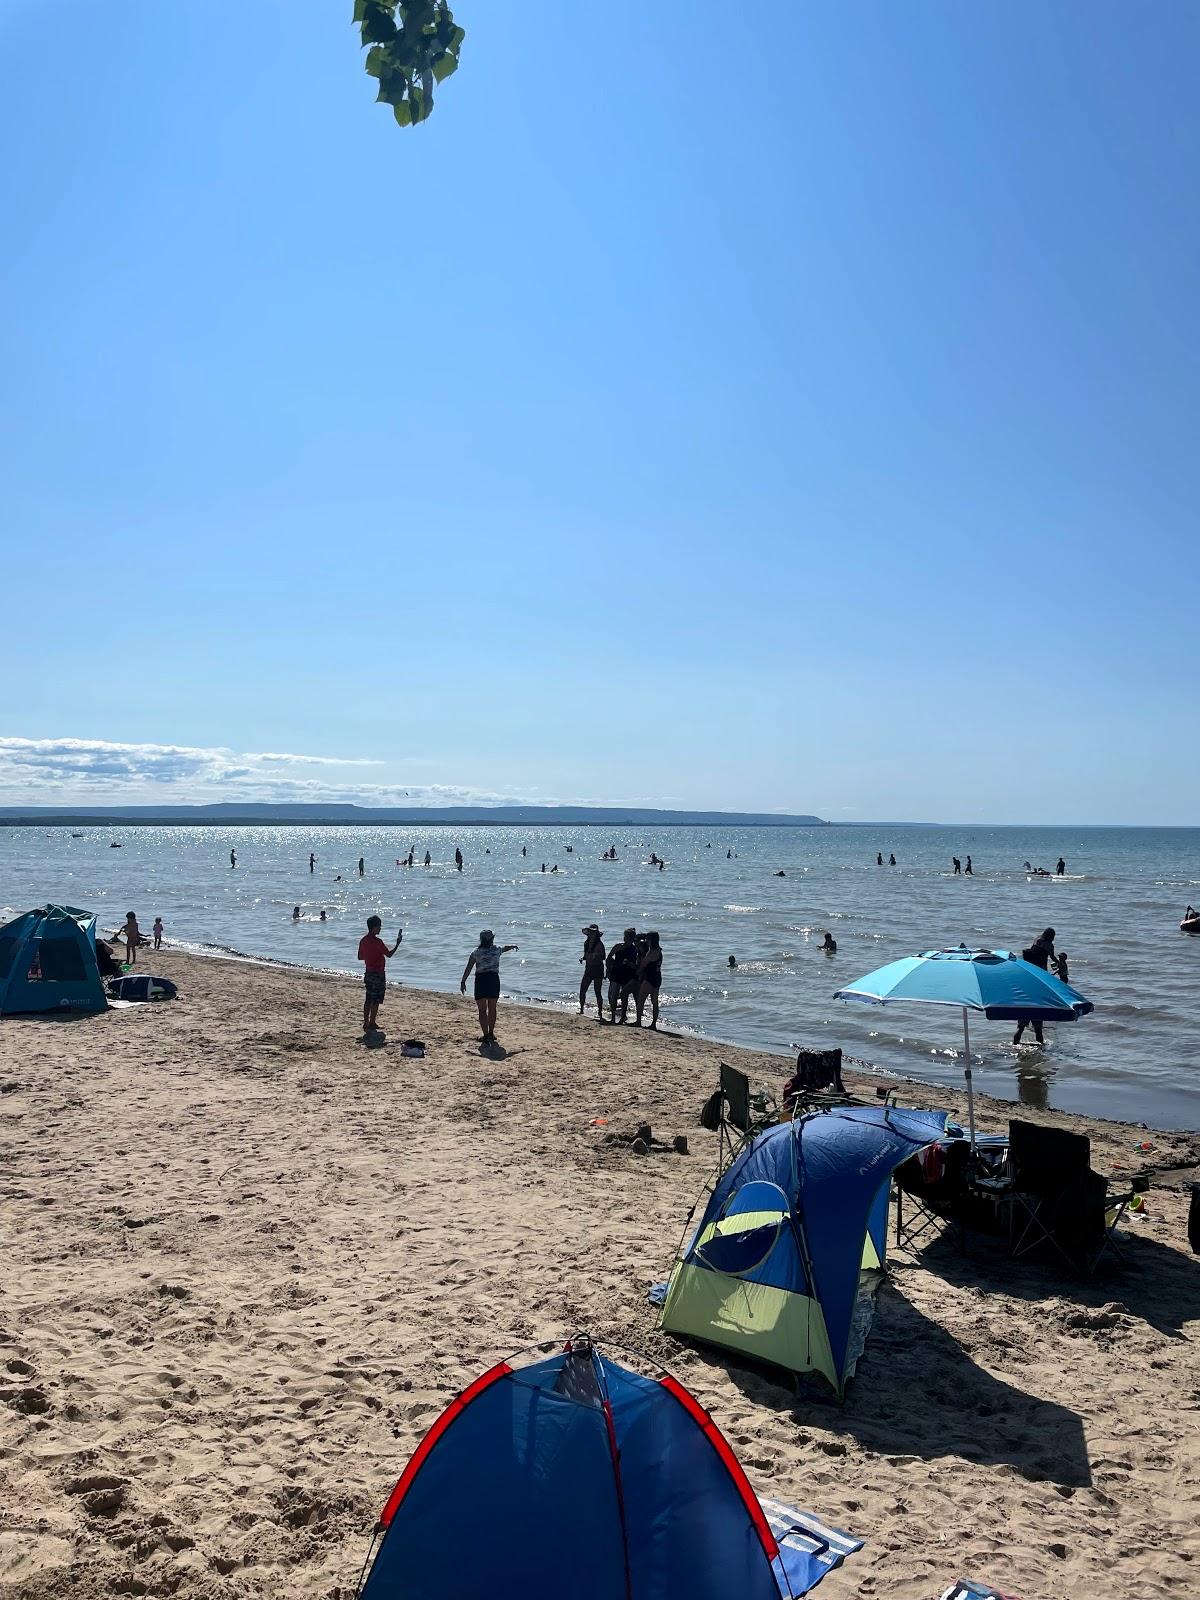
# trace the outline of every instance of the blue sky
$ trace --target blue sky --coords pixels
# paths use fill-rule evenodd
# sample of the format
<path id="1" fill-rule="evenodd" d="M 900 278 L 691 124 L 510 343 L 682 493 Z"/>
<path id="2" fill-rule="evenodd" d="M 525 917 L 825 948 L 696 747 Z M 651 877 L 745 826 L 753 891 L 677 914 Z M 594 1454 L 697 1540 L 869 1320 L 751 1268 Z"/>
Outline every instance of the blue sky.
<path id="1" fill-rule="evenodd" d="M 425 128 L 400 131 L 373 98 L 345 0 L 214 0 L 184 8 L 79 0 L 0 0 L 4 340 L 0 372 L 0 507 L 6 644 L 24 663 L 0 698 L 0 800 L 458 795 L 814 811 L 832 818 L 1197 822 L 1198 368 L 1198 10 L 1191 0 L 995 4 L 766 0 L 731 40 L 727 5 L 687 0 L 623 10 L 596 0 L 458 0 L 464 59 Z"/>

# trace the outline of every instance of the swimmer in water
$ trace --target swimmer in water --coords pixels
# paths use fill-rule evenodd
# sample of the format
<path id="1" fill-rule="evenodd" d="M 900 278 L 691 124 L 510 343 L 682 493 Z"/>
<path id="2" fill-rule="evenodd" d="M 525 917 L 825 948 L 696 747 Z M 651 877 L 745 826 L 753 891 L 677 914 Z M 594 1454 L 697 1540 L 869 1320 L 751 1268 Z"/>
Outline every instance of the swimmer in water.
<path id="1" fill-rule="evenodd" d="M 324 923 L 327 919 L 325 908 L 324 908 L 320 911 L 320 915 L 319 920 Z"/>
<path id="2" fill-rule="evenodd" d="M 889 855 L 889 865 L 894 867 L 897 863 L 895 858 L 894 853 Z"/>
<path id="3" fill-rule="evenodd" d="M 731 954 L 728 958 L 728 962 L 727 964 L 730 969 L 736 969 L 738 964 L 735 956 Z"/>
<path id="4" fill-rule="evenodd" d="M 299 920 L 301 916 L 301 911 L 299 905 L 293 907 L 292 920 Z"/>
<path id="5" fill-rule="evenodd" d="M 883 860 L 881 852 L 877 852 L 876 862 L 878 866 L 883 866 Z"/>
<path id="6" fill-rule="evenodd" d="M 967 855 L 964 871 L 965 875 L 973 875 L 973 867 L 971 855 Z"/>
<path id="7" fill-rule="evenodd" d="M 837 954 L 837 944 L 830 931 L 826 930 L 823 943 L 820 948 L 824 952 L 830 954 Z"/>

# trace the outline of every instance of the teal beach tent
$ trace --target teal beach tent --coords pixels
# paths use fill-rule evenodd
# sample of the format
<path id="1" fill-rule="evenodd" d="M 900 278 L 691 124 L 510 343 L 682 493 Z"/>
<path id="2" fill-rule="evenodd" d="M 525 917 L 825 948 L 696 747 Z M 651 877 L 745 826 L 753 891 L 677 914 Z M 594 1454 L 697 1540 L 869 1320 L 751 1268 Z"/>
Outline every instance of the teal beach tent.
<path id="1" fill-rule="evenodd" d="M 754 1139 L 717 1179 L 699 1228 L 672 1271 L 661 1319 L 663 1329 L 734 1350 L 752 1359 L 823 1378 L 841 1398 L 869 1327 L 871 1275 L 884 1265 L 891 1176 L 895 1168 L 945 1134 L 945 1113 L 880 1107 L 841 1107 L 772 1127 Z"/>
<path id="2" fill-rule="evenodd" d="M 108 1007 L 97 964 L 95 948 L 95 916 L 73 907 L 49 906 L 28 912 L 0 928 L 0 1015 L 64 1012 L 97 1013 Z"/>

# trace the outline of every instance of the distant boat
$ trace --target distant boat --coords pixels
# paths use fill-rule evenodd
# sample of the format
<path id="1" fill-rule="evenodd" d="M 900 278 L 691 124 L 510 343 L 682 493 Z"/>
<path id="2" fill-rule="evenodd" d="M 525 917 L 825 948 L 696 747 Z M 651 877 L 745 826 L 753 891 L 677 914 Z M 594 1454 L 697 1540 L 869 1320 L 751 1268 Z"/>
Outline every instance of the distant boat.
<path id="1" fill-rule="evenodd" d="M 73 832 L 70 836 L 74 839 L 82 838 L 85 835 L 81 832 Z"/>
<path id="2" fill-rule="evenodd" d="M 119 843 L 114 841 L 110 843 L 110 848 L 120 848 L 124 847 Z"/>

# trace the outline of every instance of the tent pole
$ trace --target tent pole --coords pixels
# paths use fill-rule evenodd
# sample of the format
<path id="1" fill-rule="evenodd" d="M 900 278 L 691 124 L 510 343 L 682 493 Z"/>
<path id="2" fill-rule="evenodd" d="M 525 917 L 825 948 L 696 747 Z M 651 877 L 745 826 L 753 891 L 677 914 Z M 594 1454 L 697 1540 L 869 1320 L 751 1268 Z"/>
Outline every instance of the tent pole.
<path id="1" fill-rule="evenodd" d="M 976 1135 L 972 1068 L 971 1061 L 968 1009 L 964 1005 L 963 1014 L 965 1064 L 965 1075 L 967 1088 L 969 1127 L 971 1152 L 973 1156 L 976 1148 Z"/>

